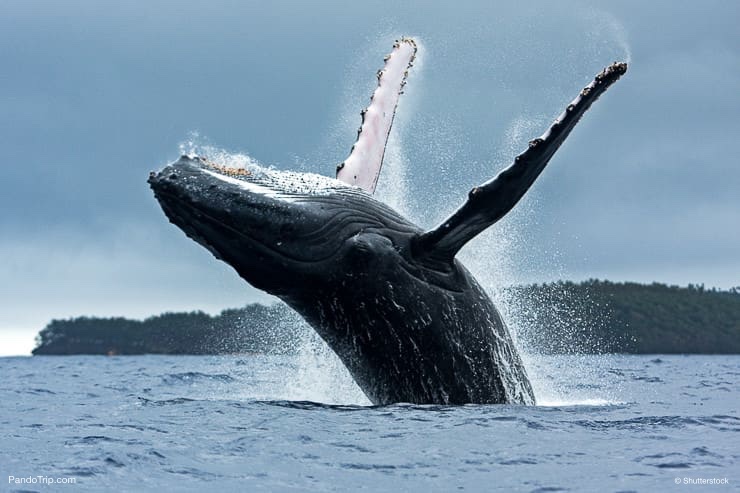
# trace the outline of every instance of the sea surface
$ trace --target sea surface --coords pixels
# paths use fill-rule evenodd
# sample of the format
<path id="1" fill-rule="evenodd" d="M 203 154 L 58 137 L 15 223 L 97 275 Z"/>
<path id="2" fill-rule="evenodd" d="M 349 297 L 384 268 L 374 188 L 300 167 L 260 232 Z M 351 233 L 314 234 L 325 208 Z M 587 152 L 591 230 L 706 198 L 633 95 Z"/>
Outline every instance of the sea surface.
<path id="1" fill-rule="evenodd" d="M 526 357 L 540 404 L 534 407 L 500 405 L 434 406 L 395 405 L 382 407 L 367 407 L 357 389 L 342 390 L 339 379 L 328 373 L 302 371 L 299 357 L 253 355 L 249 356 L 12 357 L 0 359 L 0 491 L 386 491 L 523 491 L 530 492 L 601 491 L 740 491 L 740 356 L 574 356 Z M 37 479 L 29 484 L 9 482 L 7 477 Z M 714 480 L 717 484 L 691 484 L 686 481 Z M 48 484 L 59 479 L 75 484 Z"/>

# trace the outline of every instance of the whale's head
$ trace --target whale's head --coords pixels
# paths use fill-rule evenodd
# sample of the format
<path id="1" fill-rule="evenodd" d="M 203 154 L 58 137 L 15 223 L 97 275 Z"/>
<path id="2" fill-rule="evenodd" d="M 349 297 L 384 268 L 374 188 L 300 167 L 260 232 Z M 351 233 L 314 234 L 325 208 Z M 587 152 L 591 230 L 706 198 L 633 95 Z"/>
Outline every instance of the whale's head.
<path id="1" fill-rule="evenodd" d="M 363 242 L 357 240 L 371 234 L 412 236 L 418 234 L 418 229 L 402 217 L 358 188 L 347 185 L 334 179 L 308 173 L 283 172 L 256 167 L 242 168 L 227 168 L 198 157 L 183 156 L 176 162 L 155 173 L 151 173 L 148 181 L 169 220 L 220 259 L 231 265 L 249 283 L 272 294 L 289 296 L 296 286 L 317 285 L 339 274 L 344 262 L 339 260 L 362 251 Z M 387 241 L 391 251 L 393 242 Z"/>

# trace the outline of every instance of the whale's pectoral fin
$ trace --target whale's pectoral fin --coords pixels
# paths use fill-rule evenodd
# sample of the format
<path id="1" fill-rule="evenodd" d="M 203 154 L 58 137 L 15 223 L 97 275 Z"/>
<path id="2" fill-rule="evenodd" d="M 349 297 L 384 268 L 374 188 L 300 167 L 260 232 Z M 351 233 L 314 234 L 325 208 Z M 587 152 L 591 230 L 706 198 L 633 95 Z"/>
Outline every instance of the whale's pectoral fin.
<path id="1" fill-rule="evenodd" d="M 553 155 L 591 104 L 627 71 L 627 63 L 614 63 L 605 69 L 573 100 L 545 134 L 538 138 L 530 141 L 528 148 L 516 158 L 514 164 L 500 173 L 493 179 L 471 190 L 467 201 L 451 216 L 436 228 L 420 236 L 415 245 L 415 252 L 434 261 L 450 262 L 462 246 L 488 227 L 495 223 L 510 211 L 535 181 Z"/>
<path id="2" fill-rule="evenodd" d="M 403 91 L 408 73 L 413 64 L 417 49 L 416 43 L 410 38 L 403 38 L 394 44 L 393 50 L 385 59 L 385 66 L 377 73 L 378 85 L 371 97 L 371 104 L 361 112 L 362 123 L 355 143 L 348 158 L 342 163 L 338 165 L 336 178 L 346 183 L 357 186 L 372 194 L 376 186 L 383 160 L 387 141 L 392 125 L 399 98 Z"/>

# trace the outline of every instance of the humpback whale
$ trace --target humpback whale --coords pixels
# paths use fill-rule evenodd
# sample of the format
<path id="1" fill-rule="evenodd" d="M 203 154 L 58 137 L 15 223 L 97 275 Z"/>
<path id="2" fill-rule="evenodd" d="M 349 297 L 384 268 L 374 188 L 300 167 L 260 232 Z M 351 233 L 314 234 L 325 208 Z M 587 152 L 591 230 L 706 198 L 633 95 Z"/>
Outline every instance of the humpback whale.
<path id="1" fill-rule="evenodd" d="M 494 178 L 471 190 L 465 202 L 436 228 L 426 231 L 373 197 L 397 103 L 416 53 L 415 41 L 405 38 L 397 41 L 378 74 L 378 84 L 367 109 L 362 112 L 362 125 L 350 156 L 338 166 L 336 178 L 249 166 L 234 169 L 200 156 L 184 156 L 160 171 L 151 173 L 148 182 L 168 219 L 190 237 L 232 267 L 246 282 L 279 298 L 301 315 L 336 353 L 373 405 L 401 402 L 425 404 L 502 403 L 535 404 L 535 397 L 520 356 L 503 319 L 482 287 L 455 256 L 466 243 L 509 212 L 530 187 L 590 105 L 628 69 L 625 63 L 610 64 L 585 87 L 543 135 L 529 142 L 527 149 Z"/>

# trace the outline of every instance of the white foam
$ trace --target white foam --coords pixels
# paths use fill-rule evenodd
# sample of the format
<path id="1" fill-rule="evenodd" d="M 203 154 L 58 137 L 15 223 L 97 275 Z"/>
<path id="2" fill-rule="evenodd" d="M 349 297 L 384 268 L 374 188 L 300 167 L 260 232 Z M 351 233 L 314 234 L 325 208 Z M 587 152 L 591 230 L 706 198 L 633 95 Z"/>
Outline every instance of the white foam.
<path id="1" fill-rule="evenodd" d="M 623 402 L 596 398 L 587 398 L 585 399 L 571 399 L 573 400 L 564 399 L 560 400 L 556 399 L 552 400 L 544 399 L 537 402 L 537 406 L 542 407 L 561 407 L 584 406 L 608 406 L 624 404 Z"/>

